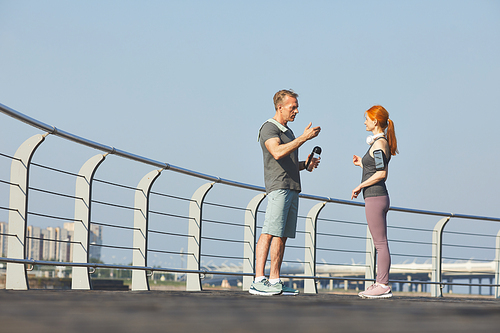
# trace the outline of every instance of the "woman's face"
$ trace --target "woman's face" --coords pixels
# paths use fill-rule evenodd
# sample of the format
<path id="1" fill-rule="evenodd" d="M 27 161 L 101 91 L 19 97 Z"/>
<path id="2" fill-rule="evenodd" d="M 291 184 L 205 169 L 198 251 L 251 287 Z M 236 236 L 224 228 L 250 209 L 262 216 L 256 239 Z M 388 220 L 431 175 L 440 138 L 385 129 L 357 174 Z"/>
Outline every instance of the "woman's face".
<path id="1" fill-rule="evenodd" d="M 373 131 L 375 129 L 376 125 L 376 121 L 372 120 L 366 113 L 365 116 L 365 121 L 364 123 L 366 127 L 366 131 Z"/>

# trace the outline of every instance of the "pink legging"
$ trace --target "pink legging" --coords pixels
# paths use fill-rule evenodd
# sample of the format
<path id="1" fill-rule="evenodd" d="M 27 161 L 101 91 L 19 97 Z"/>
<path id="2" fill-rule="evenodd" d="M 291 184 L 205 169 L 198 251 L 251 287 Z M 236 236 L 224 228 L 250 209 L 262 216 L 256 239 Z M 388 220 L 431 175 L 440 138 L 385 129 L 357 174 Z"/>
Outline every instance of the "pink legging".
<path id="1" fill-rule="evenodd" d="M 365 212 L 368 225 L 377 253 L 377 273 L 376 282 L 384 284 L 388 284 L 391 261 L 387 238 L 387 222 L 386 218 L 390 203 L 389 196 L 377 196 L 375 197 L 371 197 L 365 198 Z"/>

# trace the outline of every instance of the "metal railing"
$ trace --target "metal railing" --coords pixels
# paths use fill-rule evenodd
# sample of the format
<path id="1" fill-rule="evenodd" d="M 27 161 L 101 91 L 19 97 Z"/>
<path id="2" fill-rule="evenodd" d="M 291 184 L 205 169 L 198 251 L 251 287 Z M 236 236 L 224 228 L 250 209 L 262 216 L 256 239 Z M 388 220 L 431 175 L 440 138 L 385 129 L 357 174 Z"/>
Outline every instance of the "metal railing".
<path id="1" fill-rule="evenodd" d="M 6 289 L 29 289 L 26 265 L 68 266 L 72 268 L 72 289 L 92 289 L 91 274 L 97 269 L 106 268 L 132 270 L 132 290 L 150 290 L 149 279 L 152 271 L 186 274 L 186 290 L 202 290 L 201 275 L 242 276 L 242 288 L 248 290 L 254 273 L 256 239 L 260 231 L 259 218 L 263 213 L 259 208 L 265 197 L 265 188 L 197 172 L 130 153 L 74 135 L 29 117 L 0 103 L 0 112 L 45 132 L 29 138 L 19 147 L 14 156 L 1 153 L 1 157 L 12 159 L 10 180 L 2 179 L 0 186 L 10 187 L 10 205 L 1 204 L 0 209 L 9 212 L 9 231 L 1 234 L 9 238 L 8 256 L 0 259 L 7 264 Z M 363 203 L 301 193 L 300 198 L 314 204 L 306 215 L 299 216 L 300 226 L 297 239 L 289 242 L 284 263 L 295 267 L 300 266 L 299 272 L 286 273 L 281 277 L 302 281 L 305 293 L 317 293 L 323 281 L 342 281 L 346 287 L 351 281 L 369 283 L 375 279 L 376 252 L 369 232 L 364 221 L 319 217 L 325 207 L 364 208 Z M 428 285 L 432 296 L 442 296 L 442 286 L 485 286 L 495 289 L 495 296 L 499 297 L 500 235 L 455 231 L 445 232 L 445 227 L 451 219 L 480 221 L 481 223 L 500 222 L 500 218 L 411 209 L 390 206 L 390 214 L 408 214 L 418 217 L 442 218 L 431 228 L 417 228 L 412 226 L 390 225 L 389 230 L 427 233 L 426 240 L 407 238 L 388 239 L 391 244 L 426 248 L 427 254 L 395 252 L 391 256 L 431 261 L 430 268 L 415 268 L 414 272 L 431 275 L 427 280 L 390 279 L 392 284 Z M 27 235 L 27 216 L 35 216 L 74 223 L 74 235 L 71 241 L 73 261 L 32 260 L 27 257 L 26 245 L 29 240 L 42 241 L 39 237 Z M 33 154 L 49 134 L 104 152 L 88 159 L 77 174 L 32 162 Z M 495 251 L 495 259 L 481 259 L 495 264 L 492 270 L 469 273 L 479 276 L 495 275 L 495 283 L 458 283 L 452 281 L 467 275 L 444 267 L 446 260 L 469 260 L 465 257 L 443 256 L 443 249 L 464 248 L 469 246 L 477 250 Z M 110 154 L 157 168 L 143 176 L 136 187 L 94 178 L 95 172 Z M 209 182 L 196 189 L 190 198 L 154 191 L 152 187 L 162 172 L 168 171 Z M 30 186 L 29 178 L 31 165 L 52 172 L 58 172 L 76 179 L 75 194 L 60 193 L 51 189 Z M 74 200 L 74 217 L 69 217 L 28 210 L 29 196 L 31 192 Z M 226 185 L 233 189 L 258 192 L 245 207 L 219 202 L 209 202 L 204 199 L 216 184 Z M 132 265 L 123 265 L 88 262 L 91 247 L 109 248 L 132 252 Z M 91 244 L 88 233 L 92 225 L 127 232 L 132 240 L 125 245 L 113 244 Z M 94 187 L 99 184 L 135 193 L 133 205 L 94 198 Z M 443 243 L 443 234 L 495 238 L 495 246 Z M 98 206 L 113 210 L 127 210 L 130 216 L 125 223 L 96 219 L 90 212 Z M 173 255 L 182 257 L 187 267 L 166 266 L 154 267 L 148 264 L 151 255 Z M 359 257 L 364 255 L 364 262 L 356 264 L 320 261 L 317 256 L 319 252 L 330 258 L 332 253 Z M 234 270 L 211 270 L 217 265 L 203 264 L 204 259 L 242 262 Z M 150 209 L 152 199 L 163 200 L 174 200 L 182 202 L 184 212 L 178 212 L 170 206 L 166 211 L 158 205 Z M 180 238 L 187 250 L 167 247 L 167 239 Z M 357 247 L 332 245 L 332 240 L 345 240 L 359 243 Z M 356 273 L 343 272 L 341 277 L 335 267 L 346 266 Z M 166 247 L 152 246 L 150 240 L 159 236 L 163 241 L 158 243 Z M 340 226 L 334 231 L 318 231 L 333 224 Z M 363 232 L 346 232 L 350 227 L 363 228 Z M 292 259 L 299 252 L 304 259 Z M 181 230 L 169 230 L 173 225 Z M 397 267 L 393 265 L 392 276 Z M 177 223 L 165 222 L 174 219 Z"/>

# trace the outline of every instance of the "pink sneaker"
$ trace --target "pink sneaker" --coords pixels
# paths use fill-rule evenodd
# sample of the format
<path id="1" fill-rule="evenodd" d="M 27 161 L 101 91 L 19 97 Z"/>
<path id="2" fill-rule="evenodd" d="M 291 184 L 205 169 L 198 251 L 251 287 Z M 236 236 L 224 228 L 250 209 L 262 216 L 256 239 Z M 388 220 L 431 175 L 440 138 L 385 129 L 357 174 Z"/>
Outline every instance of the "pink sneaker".
<path id="1" fill-rule="evenodd" d="M 359 293 L 359 296 L 363 298 L 388 298 L 392 297 L 392 294 L 390 286 L 385 287 L 379 284 L 373 284 L 373 285 L 369 287 L 363 292 Z"/>
<path id="2" fill-rule="evenodd" d="M 362 294 L 366 292 L 371 290 L 376 287 L 376 284 L 373 284 L 371 285 L 364 291 L 359 292 L 358 295 L 359 297 L 363 297 Z"/>

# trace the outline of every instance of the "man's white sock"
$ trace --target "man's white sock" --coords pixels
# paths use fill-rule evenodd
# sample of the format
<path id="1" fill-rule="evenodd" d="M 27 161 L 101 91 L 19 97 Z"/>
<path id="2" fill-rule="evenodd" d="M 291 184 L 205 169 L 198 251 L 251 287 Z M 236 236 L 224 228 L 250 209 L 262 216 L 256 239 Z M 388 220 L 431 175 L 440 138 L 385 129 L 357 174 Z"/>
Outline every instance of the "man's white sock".
<path id="1" fill-rule="evenodd" d="M 256 283 L 260 282 L 265 279 L 267 278 L 264 276 L 258 276 L 260 277 L 255 277 L 254 282 Z"/>
<path id="2" fill-rule="evenodd" d="M 280 280 L 280 278 L 276 278 L 278 279 L 271 279 L 268 281 L 272 284 L 275 284 L 279 282 Z"/>

